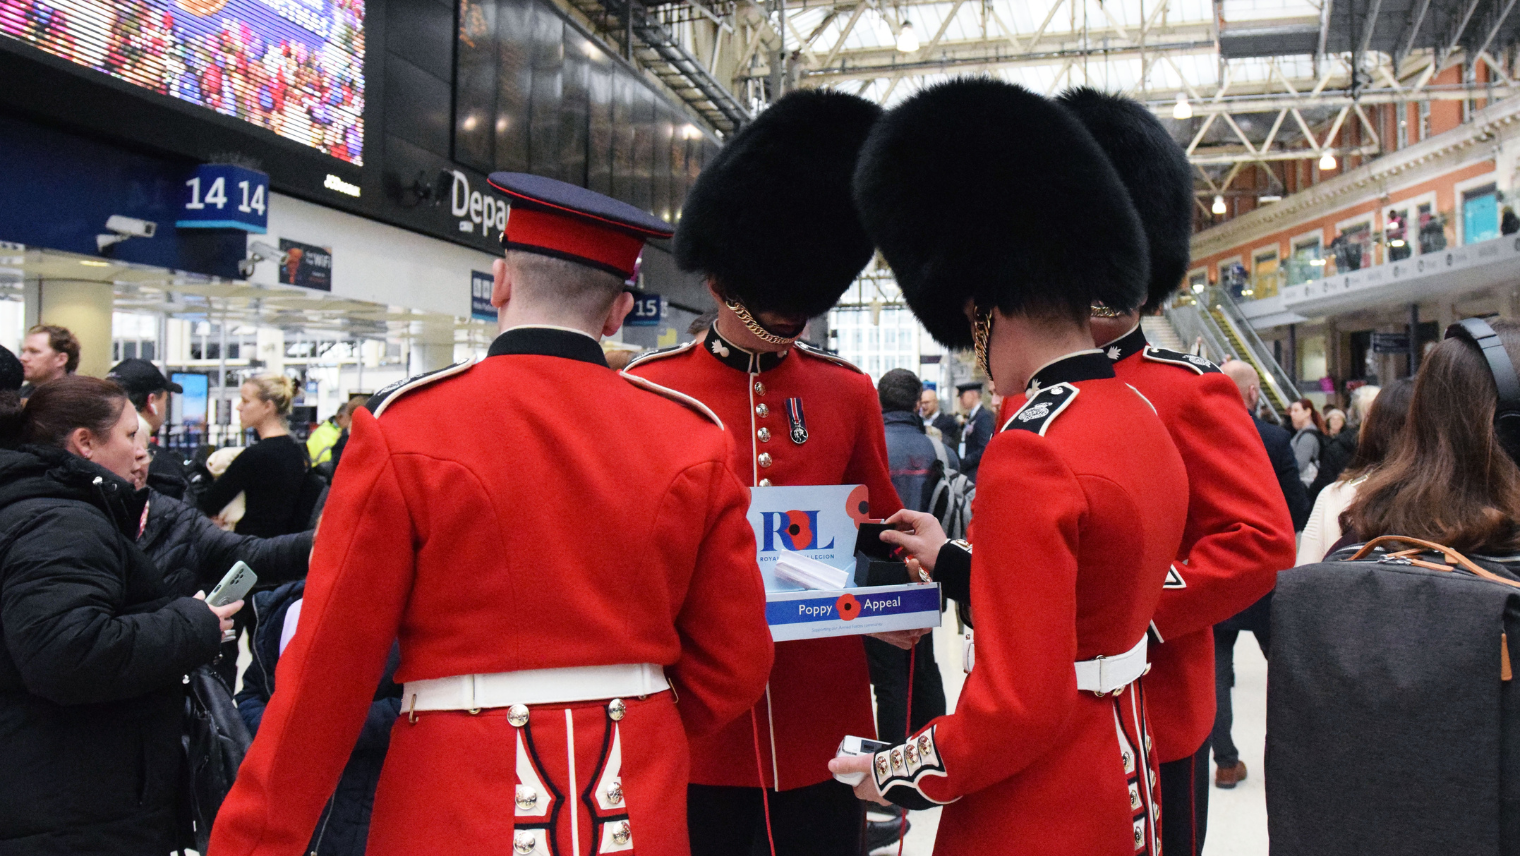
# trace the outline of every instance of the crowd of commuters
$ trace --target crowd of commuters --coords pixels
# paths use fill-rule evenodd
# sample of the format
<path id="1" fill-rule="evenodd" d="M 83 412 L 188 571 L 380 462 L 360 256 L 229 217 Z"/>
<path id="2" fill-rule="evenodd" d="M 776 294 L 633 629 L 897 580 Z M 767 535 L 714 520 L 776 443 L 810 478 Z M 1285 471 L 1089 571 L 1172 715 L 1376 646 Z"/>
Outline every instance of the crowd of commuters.
<path id="1" fill-rule="evenodd" d="M 79 341 L 60 327 L 33 327 L 19 356 L 0 352 L 0 853 L 161 854 L 187 846 L 181 796 L 199 761 L 187 756 L 185 675 L 210 666 L 254 739 L 211 829 L 211 854 L 506 850 L 524 854 L 628 852 L 718 855 L 853 856 L 899 842 L 914 810 L 938 807 L 941 853 L 1202 854 L 1210 787 L 1233 788 L 1249 775 L 1232 740 L 1233 647 L 1246 630 L 1270 659 L 1277 576 L 1385 534 L 1424 539 L 1504 567 L 1520 550 L 1520 449 L 1494 424 L 1501 390 L 1520 385 L 1468 334 L 1436 345 L 1414 379 L 1358 389 L 1347 411 L 1292 401 L 1286 430 L 1260 419 L 1260 377 L 1245 361 L 1221 365 L 1149 344 L 1139 320 L 1165 306 L 1186 271 L 1194 201 L 1186 156 L 1141 104 L 1080 88 L 1053 101 L 1000 82 L 960 80 L 925 89 L 889 113 L 854 96 L 808 90 L 785 97 L 735 136 L 694 186 L 679 229 L 586 189 L 518 173 L 490 176 L 524 213 L 508 221 L 490 295 L 502 330 L 486 356 L 344 404 L 302 444 L 289 429 L 297 387 L 281 374 L 248 377 L 240 389 L 239 422 L 258 437 L 212 482 L 154 442 L 180 389 L 148 361 L 124 360 L 104 380 L 78 375 Z M 951 707 L 928 628 L 772 643 L 749 505 L 753 489 L 853 484 L 852 517 L 887 520 L 905 580 L 939 582 L 967 625 L 964 689 Z M 930 335 L 976 355 L 979 379 L 955 386 L 957 413 L 914 373 L 895 368 L 874 384 L 849 363 L 798 342 L 809 321 L 835 303 L 879 249 Z M 599 342 L 617 332 L 634 299 L 623 288 L 645 239 L 673 237 L 678 264 L 704 277 L 716 305 L 685 345 L 622 360 Z M 253 566 L 262 585 L 244 601 L 213 607 L 203 598 L 236 560 Z M 938 498 L 952 485 L 974 508 L 973 530 L 951 537 Z M 1096 216 L 1111 226 L 1105 246 L 1060 241 Z M 1520 364 L 1520 323 L 1491 322 L 1511 365 Z M 877 736 L 886 750 L 835 757 L 844 736 Z M 558 391 L 569 386 L 603 404 L 589 413 Z M 216 521 L 241 496 L 243 513 L 229 532 Z M 1008 203 L 1027 190 L 1071 205 Z"/>

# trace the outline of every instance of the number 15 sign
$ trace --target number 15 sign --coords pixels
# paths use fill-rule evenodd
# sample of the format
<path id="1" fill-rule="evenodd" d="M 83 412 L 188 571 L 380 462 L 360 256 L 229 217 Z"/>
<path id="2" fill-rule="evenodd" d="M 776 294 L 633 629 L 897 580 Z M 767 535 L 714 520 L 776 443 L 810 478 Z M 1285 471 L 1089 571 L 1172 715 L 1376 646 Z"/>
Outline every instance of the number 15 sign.
<path id="1" fill-rule="evenodd" d="M 268 175 L 242 167 L 224 164 L 199 165 L 192 177 L 185 181 L 176 226 L 180 228 L 237 229 L 263 235 L 267 230 Z"/>

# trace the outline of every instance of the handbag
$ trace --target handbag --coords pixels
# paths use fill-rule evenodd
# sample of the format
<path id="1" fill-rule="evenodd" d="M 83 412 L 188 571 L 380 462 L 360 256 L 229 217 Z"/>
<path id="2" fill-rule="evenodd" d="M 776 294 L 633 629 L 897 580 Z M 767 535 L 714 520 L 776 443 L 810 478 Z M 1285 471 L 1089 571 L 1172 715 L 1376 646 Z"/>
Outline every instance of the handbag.
<path id="1" fill-rule="evenodd" d="M 1386 536 L 1372 540 L 1347 558 L 1281 571 L 1273 601 L 1267 704 L 1266 786 L 1270 849 L 1273 856 L 1411 856 L 1440 853 L 1488 856 L 1520 855 L 1520 692 L 1512 678 L 1512 658 L 1520 649 L 1520 584 L 1501 562 L 1485 567 L 1448 547 L 1403 536 Z"/>
<path id="2" fill-rule="evenodd" d="M 207 851 L 212 826 L 219 808 L 233 785 L 239 767 L 251 743 L 252 739 L 234 701 L 232 693 L 211 664 L 196 667 L 187 677 L 184 726 L 182 745 L 185 753 L 184 778 L 181 794 L 182 827 L 185 846 L 203 854 Z"/>

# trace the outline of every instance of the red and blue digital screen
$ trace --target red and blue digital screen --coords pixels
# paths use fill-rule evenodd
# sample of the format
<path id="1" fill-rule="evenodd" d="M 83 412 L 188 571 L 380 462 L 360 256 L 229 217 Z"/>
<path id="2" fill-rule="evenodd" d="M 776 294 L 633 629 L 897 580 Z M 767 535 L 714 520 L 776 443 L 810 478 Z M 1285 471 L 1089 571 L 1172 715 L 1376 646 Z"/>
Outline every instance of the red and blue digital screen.
<path id="1" fill-rule="evenodd" d="M 18 40 L 74 63 L 151 90 L 237 118 L 355 165 L 363 163 L 365 0 L 0 0 L 0 37 Z"/>

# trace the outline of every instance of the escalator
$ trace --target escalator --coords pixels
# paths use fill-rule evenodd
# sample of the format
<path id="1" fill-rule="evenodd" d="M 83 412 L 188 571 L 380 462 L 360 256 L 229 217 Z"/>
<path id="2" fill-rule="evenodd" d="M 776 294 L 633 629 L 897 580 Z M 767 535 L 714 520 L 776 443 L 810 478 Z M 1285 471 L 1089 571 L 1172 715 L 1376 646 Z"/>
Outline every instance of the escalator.
<path id="1" fill-rule="evenodd" d="M 1242 360 L 1253 366 L 1260 378 L 1260 389 L 1267 405 L 1281 420 L 1286 419 L 1287 406 L 1301 397 L 1291 379 L 1278 363 L 1270 350 L 1256 334 L 1254 329 L 1230 296 L 1221 289 L 1210 287 L 1165 309 L 1167 319 L 1185 343 L 1191 343 L 1188 349 L 1217 363 L 1229 358 Z"/>

